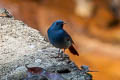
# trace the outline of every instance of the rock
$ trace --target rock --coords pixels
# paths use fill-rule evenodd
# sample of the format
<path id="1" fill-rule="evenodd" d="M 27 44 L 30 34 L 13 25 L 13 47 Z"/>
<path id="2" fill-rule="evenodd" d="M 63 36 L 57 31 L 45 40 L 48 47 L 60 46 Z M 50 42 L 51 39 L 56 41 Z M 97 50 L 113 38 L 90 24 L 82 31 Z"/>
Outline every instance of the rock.
<path id="1" fill-rule="evenodd" d="M 36 30 L 29 27 L 21 21 L 17 20 L 13 19 L 15 18 L 9 18 L 5 17 L 1 18 L 0 16 L 0 56 L 1 54 L 0 59 L 0 80 L 38 80 L 51 80 L 53 77 L 50 76 L 56 76 L 62 78 L 59 80 L 86 80 L 85 78 L 89 76 L 86 72 L 86 74 L 82 74 L 82 72 L 78 69 L 74 63 L 67 58 L 61 61 L 59 58 L 52 58 L 49 56 L 55 55 L 57 56 L 58 49 L 55 48 L 49 44 L 49 42 L 44 41 L 44 37 Z M 27 63 L 29 67 L 38 67 L 42 68 L 48 72 L 49 73 L 49 78 L 47 78 L 44 76 L 39 76 L 41 75 L 35 76 L 30 77 L 32 78 L 26 78 L 27 74 L 28 74 L 27 69 L 25 66 Z M 56 80 L 56 77 L 54 77 L 54 80 Z M 84 79 L 82 79 L 80 78 L 84 77 Z M 77 74 L 78 72 L 79 70 L 79 74 Z"/>

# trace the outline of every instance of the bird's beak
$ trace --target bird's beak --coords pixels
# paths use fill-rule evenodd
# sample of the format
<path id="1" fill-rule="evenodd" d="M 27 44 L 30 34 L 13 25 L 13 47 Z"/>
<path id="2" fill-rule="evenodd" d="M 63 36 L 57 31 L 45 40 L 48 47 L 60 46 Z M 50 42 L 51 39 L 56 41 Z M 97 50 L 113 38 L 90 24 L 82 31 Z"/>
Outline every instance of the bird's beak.
<path id="1" fill-rule="evenodd" d="M 63 24 L 67 24 L 65 21 Z"/>

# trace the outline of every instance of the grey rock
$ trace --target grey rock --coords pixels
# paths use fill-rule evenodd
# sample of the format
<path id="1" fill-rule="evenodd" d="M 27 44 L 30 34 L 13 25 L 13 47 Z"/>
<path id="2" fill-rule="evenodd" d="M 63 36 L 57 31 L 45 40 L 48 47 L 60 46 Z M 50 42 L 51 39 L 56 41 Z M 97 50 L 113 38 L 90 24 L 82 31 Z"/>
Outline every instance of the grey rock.
<path id="1" fill-rule="evenodd" d="M 27 74 L 27 69 L 25 68 L 25 64 L 29 64 L 29 66 L 34 67 L 40 67 L 48 71 L 48 72 L 52 72 L 54 74 L 60 74 L 63 78 L 64 76 L 64 80 L 92 80 L 87 77 L 91 76 L 86 73 L 84 75 L 76 66 L 73 62 L 68 59 L 70 58 L 63 59 L 65 60 L 61 60 L 58 58 L 51 58 L 51 56 L 57 56 L 58 50 L 49 44 L 50 43 L 45 41 L 43 36 L 36 30 L 29 27 L 21 21 L 17 20 L 16 20 L 13 18 L 6 18 L 8 17 L 1 18 L 0 16 L 0 56 L 0 80 L 25 80 L 23 79 L 30 80 L 47 80 L 44 76 L 40 77 L 41 76 L 33 76 L 34 79 L 28 79 L 26 78 Z"/>

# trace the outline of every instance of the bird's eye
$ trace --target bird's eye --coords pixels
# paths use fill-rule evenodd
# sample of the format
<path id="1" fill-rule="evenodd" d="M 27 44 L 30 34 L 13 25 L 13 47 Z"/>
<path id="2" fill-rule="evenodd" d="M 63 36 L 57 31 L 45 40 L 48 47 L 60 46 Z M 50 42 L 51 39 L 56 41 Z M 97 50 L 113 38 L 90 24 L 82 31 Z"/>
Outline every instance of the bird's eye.
<path id="1" fill-rule="evenodd" d="M 58 23 L 55 24 L 58 25 Z"/>

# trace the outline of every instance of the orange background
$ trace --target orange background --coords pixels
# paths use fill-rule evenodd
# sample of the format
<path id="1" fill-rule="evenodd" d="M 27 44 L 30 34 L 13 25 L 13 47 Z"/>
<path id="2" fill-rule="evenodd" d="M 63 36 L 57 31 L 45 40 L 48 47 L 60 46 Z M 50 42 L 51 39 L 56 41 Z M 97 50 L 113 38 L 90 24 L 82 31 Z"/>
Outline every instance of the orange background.
<path id="1" fill-rule="evenodd" d="M 93 74 L 93 80 L 120 80 L 120 69 L 119 71 L 120 63 L 120 30 L 119 17 L 114 16 L 114 14 L 108 7 L 111 1 L 107 0 L 91 0 L 90 5 L 92 2 L 93 8 L 93 5 L 95 9 L 91 14 L 93 15 L 86 15 L 82 16 L 78 14 L 75 12 L 76 6 L 75 0 L 23 0 L 0 0 L 0 7 L 4 7 L 8 9 L 15 17 L 15 18 L 23 21 L 32 27 L 39 30 L 43 34 L 41 35 L 47 36 L 46 32 L 51 23 L 56 20 L 61 19 L 68 23 L 64 27 L 65 30 L 70 34 L 72 38 L 75 43 L 74 46 L 79 53 L 79 56 L 76 56 L 71 53 L 67 49 L 65 53 L 69 55 L 71 60 L 72 60 L 79 66 L 83 65 L 87 65 L 89 66 L 91 70 L 100 71 L 98 72 L 91 73 Z M 116 22 L 118 23 L 113 23 Z"/>

